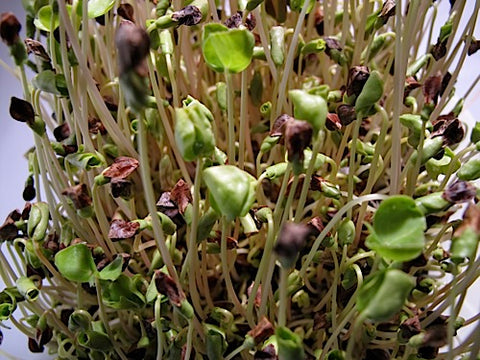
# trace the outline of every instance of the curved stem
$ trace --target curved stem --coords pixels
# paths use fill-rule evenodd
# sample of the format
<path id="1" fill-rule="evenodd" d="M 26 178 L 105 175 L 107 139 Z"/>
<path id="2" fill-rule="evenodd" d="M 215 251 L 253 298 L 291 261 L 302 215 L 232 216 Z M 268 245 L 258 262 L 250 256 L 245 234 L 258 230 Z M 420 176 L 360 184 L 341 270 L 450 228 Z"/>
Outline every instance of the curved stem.
<path id="1" fill-rule="evenodd" d="M 288 278 L 289 270 L 281 266 L 280 271 L 279 297 L 278 320 L 278 326 L 286 326 L 287 310 L 288 296 L 287 292 L 288 284 Z"/>
<path id="2" fill-rule="evenodd" d="M 303 262 L 302 267 L 299 273 L 299 277 L 304 277 L 307 269 L 314 257 L 321 243 L 327 234 L 342 218 L 345 213 L 349 210 L 355 206 L 365 202 L 376 200 L 382 200 L 388 198 L 388 195 L 378 194 L 369 194 L 357 198 L 349 202 L 342 207 L 335 215 L 325 227 L 315 240 L 309 253 L 305 261 Z"/>
<path id="3" fill-rule="evenodd" d="M 200 202 L 200 190 L 202 179 L 201 175 L 203 170 L 203 159 L 200 157 L 197 161 L 193 192 L 193 199 L 192 220 L 190 230 L 189 243 L 186 261 L 182 270 L 181 278 L 185 277 L 184 276 L 188 264 L 188 272 L 189 274 L 188 279 L 190 295 L 196 312 L 199 314 L 200 318 L 204 318 L 204 313 L 200 303 L 200 298 L 196 283 L 196 275 L 198 272 L 198 258 L 197 254 L 198 250 L 197 240 Z"/>
<path id="4" fill-rule="evenodd" d="M 323 143 L 323 140 L 321 136 L 321 132 L 319 132 L 313 146 L 312 151 L 311 159 L 307 169 L 303 183 L 301 192 L 299 200 L 297 204 L 294 221 L 298 223 L 301 219 L 303 214 L 304 207 L 310 185 L 311 180 L 314 170 L 316 159 L 319 151 Z"/>
<path id="5" fill-rule="evenodd" d="M 248 76 L 247 71 L 243 71 L 241 75 L 241 88 L 240 111 L 239 147 L 238 164 L 239 168 L 242 169 L 244 168 L 245 154 L 246 136 L 249 130 L 248 125 L 247 102 L 248 97 L 247 78 Z"/>
<path id="6" fill-rule="evenodd" d="M 248 299 L 247 308 L 247 318 L 249 325 L 253 328 L 254 324 L 253 317 L 253 309 L 255 302 L 256 295 L 260 286 L 261 280 L 265 275 L 266 270 L 272 256 L 272 252 L 274 243 L 274 226 L 272 214 L 268 214 L 267 223 L 267 236 L 264 249 L 258 270 L 253 284 L 252 291 Z M 264 284 L 262 284 L 262 290 L 264 290 Z"/>
<path id="7" fill-rule="evenodd" d="M 289 48 L 282 77 L 279 88 L 278 100 L 276 105 L 275 114 L 275 118 L 281 114 L 284 101 L 286 97 L 286 92 L 287 82 L 290 76 L 291 71 L 293 67 L 294 60 L 297 50 L 298 41 L 299 41 L 300 32 L 303 27 L 303 22 L 305 18 L 306 12 L 311 0 L 306 0 L 304 4 L 298 17 L 295 29 Z"/>
<path id="8" fill-rule="evenodd" d="M 169 274 L 178 285 L 178 276 L 173 263 L 169 250 L 166 245 L 164 235 L 159 218 L 157 215 L 156 200 L 151 179 L 147 138 L 147 132 L 143 114 L 139 114 L 138 149 L 140 156 L 140 173 L 143 187 L 145 194 L 145 199 L 148 211 L 151 215 L 151 219 L 154 236 L 161 254 L 163 260 L 168 270 Z"/>
<path id="9" fill-rule="evenodd" d="M 229 223 L 225 216 L 223 216 L 221 221 L 222 223 L 221 248 L 221 263 L 222 271 L 225 283 L 229 298 L 231 299 L 234 305 L 236 310 L 243 316 L 245 316 L 245 311 L 242 306 L 234 290 L 230 274 L 229 263 L 227 248 L 227 235 L 229 228 Z"/>
<path id="10" fill-rule="evenodd" d="M 235 156 L 235 117 L 234 110 L 234 92 L 232 74 L 227 72 L 226 72 L 225 77 L 227 88 L 227 109 L 228 135 L 228 139 L 227 144 L 228 142 L 227 152 L 229 163 L 233 165 L 236 161 Z"/>
<path id="11" fill-rule="evenodd" d="M 190 359 L 191 355 L 193 339 L 193 332 L 194 328 L 193 321 L 190 321 L 188 326 L 187 337 L 186 346 L 185 355 L 184 359 Z"/>
<path id="12" fill-rule="evenodd" d="M 96 288 L 97 298 L 99 309 L 99 315 L 102 322 L 104 326 L 108 336 L 114 345 L 114 350 L 122 360 L 128 360 L 123 351 L 116 343 L 108 320 L 104 304 L 102 299 L 100 281 L 98 277 L 95 277 L 95 284 Z"/>
<path id="13" fill-rule="evenodd" d="M 347 201 L 351 201 L 353 199 L 354 185 L 354 177 L 356 161 L 356 150 L 359 132 L 360 127 L 362 120 L 359 115 L 356 120 L 354 125 L 351 143 L 350 152 L 349 164 L 348 181 L 348 192 Z M 352 208 L 350 208 L 347 216 L 352 220 Z"/>

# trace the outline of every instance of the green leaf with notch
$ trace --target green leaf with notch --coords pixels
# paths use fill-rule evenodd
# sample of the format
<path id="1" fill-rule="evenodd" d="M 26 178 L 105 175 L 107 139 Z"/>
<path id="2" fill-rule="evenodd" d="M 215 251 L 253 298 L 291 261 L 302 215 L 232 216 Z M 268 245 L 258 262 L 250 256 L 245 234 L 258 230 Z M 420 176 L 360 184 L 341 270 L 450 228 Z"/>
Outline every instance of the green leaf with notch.
<path id="1" fill-rule="evenodd" d="M 217 24 L 209 24 L 204 27 L 203 33 L 202 50 L 204 58 L 208 66 L 217 72 L 223 72 L 227 71 L 231 73 L 237 73 L 246 69 L 250 64 L 253 54 L 253 50 L 255 42 L 253 34 L 245 29 L 239 29 L 229 30 L 225 26 Z"/>
<path id="2" fill-rule="evenodd" d="M 48 32 L 55 30 L 59 25 L 60 22 L 58 12 L 53 13 L 51 5 L 45 5 L 39 9 L 34 20 L 34 24 L 37 29 Z M 66 8 L 69 15 L 71 14 L 71 5 L 67 4 Z M 53 20 L 53 29 L 51 26 Z"/>
<path id="3" fill-rule="evenodd" d="M 371 233 L 367 238 L 366 245 L 380 255 L 388 259 L 396 261 L 409 261 L 421 254 L 425 244 L 424 230 L 426 229 L 426 221 L 423 213 L 418 207 L 413 199 L 407 196 L 400 195 L 391 197 L 383 201 L 380 205 L 375 214 L 373 222 L 373 227 L 370 227 Z"/>
<path id="4" fill-rule="evenodd" d="M 80 243 L 75 245 L 70 246 L 58 252 L 55 256 L 55 264 L 61 274 L 68 280 L 82 283 L 91 281 L 93 277 L 97 272 L 91 251 L 85 244 Z"/>
<path id="5" fill-rule="evenodd" d="M 99 272 L 99 278 L 103 280 L 116 280 L 121 274 L 123 270 L 122 268 L 123 268 L 124 259 L 121 255 L 117 255 L 115 259 Z"/>

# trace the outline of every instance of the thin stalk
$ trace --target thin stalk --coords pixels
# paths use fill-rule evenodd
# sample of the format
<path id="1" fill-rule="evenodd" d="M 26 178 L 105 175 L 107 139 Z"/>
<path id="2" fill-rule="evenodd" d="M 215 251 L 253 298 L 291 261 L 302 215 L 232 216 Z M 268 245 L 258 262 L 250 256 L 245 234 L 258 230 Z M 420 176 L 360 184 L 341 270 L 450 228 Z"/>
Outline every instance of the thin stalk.
<path id="1" fill-rule="evenodd" d="M 156 199 L 151 179 L 147 138 L 147 133 L 146 126 L 144 122 L 144 115 L 143 113 L 139 115 L 138 147 L 138 149 L 140 156 L 140 172 L 147 208 L 151 215 L 151 219 L 154 236 L 161 254 L 163 260 L 171 277 L 172 277 L 178 285 L 178 277 L 169 251 L 166 245 L 164 235 L 157 212 L 156 205 Z"/>
<path id="2" fill-rule="evenodd" d="M 40 169 L 40 174 L 42 182 L 45 185 L 43 186 L 45 193 L 47 202 L 49 207 L 49 211 L 55 224 L 58 224 L 58 220 L 59 221 L 57 212 L 55 210 L 55 206 L 56 202 L 53 194 L 50 187 L 48 186 L 49 182 L 47 176 L 47 172 L 45 156 L 41 137 L 35 133 L 34 136 L 35 147 L 37 150 L 36 154 Z"/>
<path id="3" fill-rule="evenodd" d="M 74 52 L 79 64 L 82 75 L 86 79 L 87 90 L 93 105 L 109 134 L 117 145 L 129 155 L 136 158 L 137 156 L 136 152 L 130 140 L 124 136 L 105 104 L 93 79 L 90 75 L 86 59 L 82 51 L 68 14 L 66 7 L 66 3 L 63 1 L 59 1 L 58 4 L 59 13 L 62 24 L 63 23 Z"/>
<path id="4" fill-rule="evenodd" d="M 254 326 L 253 313 L 253 309 L 255 302 L 256 295 L 258 291 L 261 281 L 264 276 L 271 258 L 272 258 L 272 253 L 274 242 L 274 227 L 273 218 L 270 213 L 267 218 L 267 236 L 264 249 L 258 270 L 255 278 L 250 296 L 247 303 L 247 313 L 246 313 L 249 324 L 252 328 Z M 262 283 L 262 295 L 266 285 Z"/>
<path id="5" fill-rule="evenodd" d="M 176 108 L 180 107 L 180 101 L 177 82 L 174 69 L 172 65 L 172 55 L 168 54 L 165 54 L 166 63 L 167 65 L 167 69 L 172 89 L 173 99 L 173 103 Z"/>
<path id="6" fill-rule="evenodd" d="M 278 326 L 286 326 L 287 310 L 288 296 L 287 292 L 288 286 L 288 275 L 290 271 L 282 266 L 280 268 L 279 300 L 278 317 Z"/>
<path id="7" fill-rule="evenodd" d="M 276 118 L 281 114 L 283 105 L 286 97 L 287 82 L 290 76 L 291 71 L 293 67 L 294 58 L 295 56 L 299 39 L 300 33 L 303 27 L 303 23 L 309 4 L 311 0 L 306 0 L 304 4 L 298 17 L 294 33 L 291 40 L 283 73 L 279 88 L 278 100 L 276 106 L 274 113 Z"/>
<path id="8" fill-rule="evenodd" d="M 157 83 L 154 69 L 153 64 L 151 57 L 147 57 L 147 61 L 153 92 L 157 102 L 157 109 L 160 115 L 163 127 L 165 131 L 169 146 L 173 153 L 180 169 L 183 177 L 187 183 L 191 186 L 192 182 L 184 160 L 180 153 L 175 141 L 174 134 L 171 126 L 168 120 L 168 117 L 164 107 L 163 106 L 163 100 L 160 94 L 158 83 Z"/>
<path id="9" fill-rule="evenodd" d="M 260 318 L 264 316 L 266 312 L 267 302 L 268 297 L 271 290 L 271 281 L 275 267 L 275 257 L 270 257 L 268 266 L 267 271 L 264 278 L 262 282 L 262 295 L 260 307 L 259 309 L 258 316 Z M 273 309 L 270 310 L 273 311 Z"/>
<path id="10" fill-rule="evenodd" d="M 325 358 L 333 344 L 336 339 L 337 339 L 341 332 L 352 318 L 355 315 L 356 309 L 352 309 L 351 311 L 346 314 L 344 318 L 333 331 L 324 347 L 320 357 L 319 360 L 321 360 L 325 359 Z"/>
<path id="11" fill-rule="evenodd" d="M 478 359 L 478 355 L 480 352 L 480 323 L 479 321 L 475 329 L 472 333 L 471 335 L 473 338 L 472 346 L 471 348 L 469 360 L 474 360 Z"/>
<path id="12" fill-rule="evenodd" d="M 303 278 L 305 275 L 308 267 L 312 261 L 321 243 L 327 234 L 342 218 L 345 213 L 352 208 L 364 202 L 372 201 L 377 200 L 382 200 L 388 198 L 388 195 L 378 194 L 371 194 L 367 195 L 361 196 L 349 202 L 342 207 L 329 222 L 315 240 L 306 259 L 302 265 L 302 267 L 298 275 Z"/>
<path id="13" fill-rule="evenodd" d="M 457 79 L 461 69 L 463 66 L 467 53 L 466 49 L 468 49 L 471 43 L 474 29 L 478 14 L 480 10 L 480 1 L 475 1 L 475 5 L 468 23 L 465 27 L 464 31 L 460 32 L 466 36 L 466 40 L 461 39 L 458 44 L 464 43 L 463 51 L 461 52 L 460 57 L 454 70 L 452 74 L 452 79 Z M 447 94 L 448 96 L 452 90 L 455 83 L 454 81 L 450 81 L 444 91 L 444 96 L 441 97 L 439 102 L 430 116 L 430 119 L 436 119 L 439 115 L 443 108 L 448 98 Z M 453 53 L 449 60 L 449 61 L 453 61 Z M 463 7 L 465 4 L 461 2 Z M 453 39 L 449 39 L 450 42 Z M 458 46 L 456 49 L 458 50 Z"/>
<path id="14" fill-rule="evenodd" d="M 288 184 L 290 176 L 291 169 L 291 165 L 292 164 L 288 163 L 287 168 L 284 175 L 283 174 L 283 179 L 279 193 L 276 203 L 276 205 L 274 209 L 273 216 L 275 224 L 277 224 L 282 213 L 283 205 L 282 206 L 286 193 L 286 191 Z"/>
<path id="15" fill-rule="evenodd" d="M 347 201 L 349 202 L 353 199 L 354 191 L 354 176 L 356 164 L 356 150 L 359 131 L 362 120 L 359 115 L 356 120 L 354 125 L 351 143 L 350 151 L 349 166 L 349 170 L 347 179 L 348 183 L 348 190 Z M 350 209 L 347 214 L 348 218 L 352 219 L 352 209 Z"/>
<path id="16" fill-rule="evenodd" d="M 405 74 L 405 57 L 408 55 L 403 56 L 402 47 L 404 40 L 402 25 L 403 18 L 402 13 L 402 0 L 397 0 L 396 4 L 395 25 L 395 31 L 397 35 L 395 39 L 395 54 L 398 54 L 395 58 L 394 71 L 393 112 L 392 127 L 392 153 L 391 170 L 390 193 L 391 195 L 398 194 L 400 187 L 401 157 L 401 132 L 402 134 L 399 118 L 403 101 Z"/>
<path id="17" fill-rule="evenodd" d="M 19 276 L 17 276 L 10 265 L 9 261 L 6 258 L 3 252 L 1 250 L 0 252 L 0 260 L 2 264 L 2 266 L 0 270 L 2 278 L 4 282 L 7 286 L 11 286 L 13 285 L 15 281 Z"/>
<path id="18" fill-rule="evenodd" d="M 280 225 L 285 223 L 288 217 L 289 219 L 290 217 L 290 212 L 292 208 L 293 199 L 294 199 L 299 180 L 299 175 L 294 175 L 294 178 L 290 188 L 286 203 L 283 212 L 283 216 L 281 216 L 281 219 L 279 223 L 276 223 L 276 228 L 280 227 Z M 281 213 L 278 214 L 281 215 Z"/>
<path id="19" fill-rule="evenodd" d="M 225 357 L 225 360 L 229 360 L 233 359 L 233 358 L 244 350 L 248 349 L 249 347 L 247 346 L 249 345 L 244 342 L 243 344 L 238 347 Z"/>
<path id="20" fill-rule="evenodd" d="M 330 303 L 331 321 L 333 330 L 337 327 L 337 306 L 338 308 L 337 299 L 337 292 L 338 284 L 340 280 L 340 276 L 339 265 L 336 250 L 330 249 L 330 251 L 334 264 L 334 272 L 335 276 L 331 287 L 332 289 L 332 293 Z M 334 342 L 335 347 L 338 348 L 338 341 L 335 337 Z M 346 251 L 346 245 L 344 248 L 344 256 Z"/>
<path id="21" fill-rule="evenodd" d="M 238 160 L 238 166 L 240 169 L 244 169 L 245 154 L 246 136 L 249 130 L 248 125 L 248 113 L 247 109 L 248 91 L 248 75 L 247 71 L 243 71 L 241 75 L 241 87 L 240 110 L 239 149 Z"/>
<path id="22" fill-rule="evenodd" d="M 266 17 L 262 16 L 260 12 L 261 5 L 254 10 L 255 17 L 260 20 L 257 24 L 258 32 L 260 36 L 261 42 L 264 49 L 266 58 L 274 83 L 277 83 L 277 70 L 272 58 L 271 55 L 268 39 L 263 22 L 266 20 Z"/>
<path id="23" fill-rule="evenodd" d="M 428 306 L 425 311 L 436 309 L 431 313 L 423 320 L 422 319 L 421 325 L 423 328 L 427 326 L 439 316 L 449 306 L 449 302 L 444 300 L 450 295 L 449 291 L 454 292 L 456 295 L 466 290 L 475 280 L 478 276 L 478 266 L 480 266 L 480 257 L 474 262 L 470 263 L 467 270 L 459 275 L 457 281 L 457 287 L 454 289 L 451 288 L 450 284 L 445 285 L 444 289 L 445 295 L 439 299 L 435 301 Z M 440 304 L 441 300 L 444 302 Z"/>
<path id="24" fill-rule="evenodd" d="M 201 266 L 202 283 L 203 289 L 203 294 L 206 300 L 208 309 L 211 310 L 214 306 L 212 298 L 210 293 L 210 289 L 208 281 L 207 264 L 207 244 L 206 240 L 203 240 L 201 246 L 202 255 Z"/>
<path id="25" fill-rule="evenodd" d="M 349 139 L 352 128 L 352 126 L 347 126 L 344 133 L 343 133 L 341 141 L 338 147 L 336 156 L 335 161 L 337 168 L 340 166 L 340 163 L 343 158 L 343 155 Z"/>
<path id="26" fill-rule="evenodd" d="M 187 333 L 186 347 L 184 360 L 185 359 L 190 359 L 191 355 L 193 339 L 193 334 L 194 326 L 193 321 L 189 321 Z"/>
<path id="27" fill-rule="evenodd" d="M 361 53 L 365 47 L 364 44 L 365 30 L 366 26 L 367 18 L 370 13 L 371 9 L 371 5 L 370 1 L 365 1 L 362 5 L 363 8 L 361 21 L 358 27 L 357 26 L 358 31 L 356 35 L 356 41 L 355 43 L 352 64 L 360 64 L 360 57 Z"/>
<path id="28" fill-rule="evenodd" d="M 301 220 L 303 213 L 304 208 L 310 185 L 311 180 L 314 170 L 316 159 L 321 147 L 323 144 L 322 134 L 323 133 L 319 132 L 315 140 L 313 145 L 311 159 L 306 172 L 301 191 L 299 200 L 298 201 L 296 209 L 294 221 L 297 223 Z"/>
<path id="29" fill-rule="evenodd" d="M 235 164 L 236 161 L 235 156 L 235 130 L 234 97 L 234 92 L 232 74 L 226 71 L 225 76 L 227 91 L 227 113 L 228 141 L 227 154 L 230 164 Z"/>
<path id="30" fill-rule="evenodd" d="M 109 223 L 106 214 L 105 214 L 103 205 L 99 197 L 99 191 L 98 187 L 95 183 L 92 189 L 92 197 L 95 214 L 98 223 L 102 233 L 103 240 L 99 237 L 95 237 L 100 243 L 106 252 L 107 257 L 111 258 L 112 254 L 116 254 L 116 250 L 114 245 L 108 236 L 109 228 Z M 91 224 L 92 229 L 96 228 L 95 224 Z"/>
<path id="31" fill-rule="evenodd" d="M 198 250 L 197 241 L 199 216 L 200 198 L 200 189 L 202 181 L 203 160 L 200 156 L 197 161 L 193 192 L 192 220 L 190 230 L 189 243 L 187 255 L 185 263 L 182 269 L 181 278 L 184 278 L 186 269 L 188 264 L 188 271 L 189 275 L 188 279 L 190 295 L 196 311 L 202 319 L 204 317 L 204 313 L 200 303 L 200 298 L 196 284 L 196 279 L 195 275 L 198 274 L 198 258 L 197 254 Z"/>
<path id="32" fill-rule="evenodd" d="M 163 345 L 164 341 L 163 328 L 161 321 L 161 295 L 159 294 L 155 300 L 154 309 L 155 322 L 157 338 L 157 351 L 156 360 L 162 360 L 163 358 Z"/>
<path id="33" fill-rule="evenodd" d="M 242 306 L 239 300 L 233 287 L 229 266 L 230 262 L 228 257 L 227 246 L 227 234 L 229 231 L 229 223 L 224 215 L 221 220 L 222 224 L 221 247 L 221 266 L 224 279 L 228 295 L 230 299 L 233 303 L 236 310 L 243 316 L 245 316 L 245 311 Z"/>

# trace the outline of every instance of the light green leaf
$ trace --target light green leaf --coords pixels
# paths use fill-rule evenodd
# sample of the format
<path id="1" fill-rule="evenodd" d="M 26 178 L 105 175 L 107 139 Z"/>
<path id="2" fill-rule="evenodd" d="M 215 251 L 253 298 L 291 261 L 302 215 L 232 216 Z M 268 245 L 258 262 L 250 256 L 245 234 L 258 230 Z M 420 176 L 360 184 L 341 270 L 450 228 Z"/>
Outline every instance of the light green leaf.
<path id="1" fill-rule="evenodd" d="M 137 309 L 142 307 L 145 303 L 145 298 L 142 293 L 138 291 L 133 280 L 125 275 L 121 274 L 115 281 L 109 281 L 101 280 L 102 294 L 104 303 L 109 307 L 116 309 Z"/>
<path id="2" fill-rule="evenodd" d="M 55 264 L 61 274 L 68 280 L 76 282 L 89 282 L 97 271 L 90 249 L 84 244 L 80 243 L 66 248 L 58 252 L 55 256 Z"/>
<path id="3" fill-rule="evenodd" d="M 65 78 L 63 74 L 56 74 L 51 70 L 45 70 L 36 75 L 32 80 L 32 85 L 36 88 L 46 92 L 61 96 L 68 96 L 68 92 Z"/>
<path id="4" fill-rule="evenodd" d="M 289 91 L 289 97 L 293 103 L 294 107 L 294 117 L 299 120 L 304 120 L 308 122 L 313 126 L 315 135 L 319 130 L 323 129 L 328 111 L 326 101 L 319 95 L 310 94 L 303 90 L 296 89 Z"/>
<path id="5" fill-rule="evenodd" d="M 99 278 L 103 280 L 115 280 L 119 277 L 122 272 L 123 262 L 124 264 L 124 259 L 121 255 L 117 255 L 115 259 L 109 264 L 99 272 Z"/>
<path id="6" fill-rule="evenodd" d="M 373 227 L 366 241 L 367 246 L 385 258 L 397 261 L 408 261 L 413 259 L 420 255 L 424 247 L 425 242 L 424 231 L 426 227 L 426 221 L 422 212 L 417 206 L 414 200 L 407 196 L 400 195 L 392 197 L 383 201 L 380 205 L 375 214 L 373 222 Z"/>
<path id="7" fill-rule="evenodd" d="M 110 10 L 112 9 L 115 3 L 115 0 L 89 0 L 88 3 L 88 17 L 92 19 L 101 16 L 105 14 Z"/>
<path id="8" fill-rule="evenodd" d="M 390 269 L 377 272 L 366 280 L 359 289 L 356 306 L 362 316 L 371 320 L 378 321 L 386 321 L 400 311 L 404 304 L 410 292 L 416 284 L 414 278 L 399 270 L 395 269 Z"/>
<path id="9" fill-rule="evenodd" d="M 253 50 L 255 42 L 253 34 L 245 29 L 240 29 L 228 30 L 225 26 L 217 24 L 209 24 L 204 27 L 203 35 L 202 48 L 205 61 L 209 67 L 218 72 L 223 72 L 227 71 L 233 73 L 237 73 L 242 71 L 247 68 L 251 61 L 253 54 Z"/>
<path id="10" fill-rule="evenodd" d="M 35 19 L 34 20 L 34 24 L 37 29 L 48 32 L 55 30 L 59 26 L 59 22 L 60 22 L 58 13 L 53 13 L 51 5 L 47 5 L 40 8 Z M 71 5 L 67 4 L 66 8 L 69 15 L 71 14 Z M 53 29 L 51 27 L 53 19 Z"/>
<path id="11" fill-rule="evenodd" d="M 355 105 L 355 110 L 358 116 L 363 117 L 368 116 L 370 112 L 374 106 L 376 102 L 380 100 L 383 94 L 383 82 L 380 73 L 377 71 L 372 71 L 361 92 L 356 100 Z"/>
<path id="12" fill-rule="evenodd" d="M 219 213 L 227 217 L 228 220 L 232 220 L 238 217 L 245 216 L 255 200 L 255 192 L 256 180 L 248 173 L 232 165 L 222 165 L 208 168 L 203 172 L 205 181 L 210 193 L 210 200 L 214 209 Z"/>

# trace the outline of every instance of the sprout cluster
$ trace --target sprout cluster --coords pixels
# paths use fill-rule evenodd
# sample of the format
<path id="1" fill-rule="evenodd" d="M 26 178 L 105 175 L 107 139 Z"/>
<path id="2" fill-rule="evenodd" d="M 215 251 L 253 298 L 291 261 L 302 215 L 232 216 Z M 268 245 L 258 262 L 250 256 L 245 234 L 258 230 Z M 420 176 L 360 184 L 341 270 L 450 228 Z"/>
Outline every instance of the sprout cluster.
<path id="1" fill-rule="evenodd" d="M 471 129 L 462 121 L 462 105 L 478 81 L 454 104 L 455 82 L 467 56 L 473 56 L 480 47 L 473 33 L 480 2 L 476 0 L 473 13 L 466 13 L 464 1 L 450 1 L 449 18 L 434 35 L 438 6 L 436 1 L 195 0 L 191 1 L 25 0 L 27 39 L 20 39 L 20 23 L 11 12 L 0 15 L 0 36 L 10 51 L 23 86 L 24 98 L 11 98 L 10 116 L 33 130 L 35 145 L 28 154 L 29 175 L 23 194 L 25 209 L 11 212 L 0 229 L 0 275 L 7 286 L 0 294 L 0 321 L 11 319 L 29 338 L 28 346 L 33 353 L 47 350 L 61 359 L 395 359 L 477 358 L 480 346 L 479 315 L 463 320 L 460 315 L 467 290 L 480 275 L 477 253 L 480 230 L 477 181 L 480 177 L 480 122 Z M 471 328 L 471 334 L 456 341 L 458 328 Z M 469 18 L 463 29 L 458 26 L 461 18 Z M 15 255 L 11 263 L 6 261 L 6 253 Z"/>

